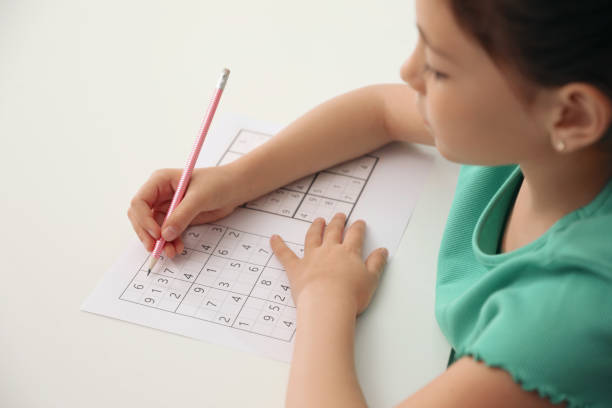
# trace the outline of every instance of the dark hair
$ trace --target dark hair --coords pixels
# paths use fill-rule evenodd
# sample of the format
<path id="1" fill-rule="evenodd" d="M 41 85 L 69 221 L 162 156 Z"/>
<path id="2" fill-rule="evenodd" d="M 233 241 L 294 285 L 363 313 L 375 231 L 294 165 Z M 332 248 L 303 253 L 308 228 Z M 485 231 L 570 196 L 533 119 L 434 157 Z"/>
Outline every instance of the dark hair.
<path id="1" fill-rule="evenodd" d="M 476 39 L 494 60 L 517 70 L 528 82 L 543 86 L 560 86 L 572 82 L 582 82 L 591 84 L 604 93 L 612 100 L 612 0 L 451 0 L 451 9 L 459 26 L 469 35 Z M 606 132 L 606 138 L 612 138 L 612 125 Z"/>

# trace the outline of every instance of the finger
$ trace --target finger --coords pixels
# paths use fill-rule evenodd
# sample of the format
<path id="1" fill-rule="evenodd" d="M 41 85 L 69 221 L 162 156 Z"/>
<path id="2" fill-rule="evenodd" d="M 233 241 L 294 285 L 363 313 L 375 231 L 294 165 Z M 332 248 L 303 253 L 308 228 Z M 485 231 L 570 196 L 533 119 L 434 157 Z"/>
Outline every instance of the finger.
<path id="1" fill-rule="evenodd" d="M 145 201 L 139 198 L 135 197 L 132 201 L 128 212 L 128 216 L 133 224 L 136 223 L 146 230 L 154 239 L 158 239 L 161 235 L 161 231 L 160 227 L 153 217 L 153 211 Z"/>
<path id="2" fill-rule="evenodd" d="M 185 248 L 184 243 L 181 236 L 178 237 L 178 238 L 173 241 L 173 243 L 175 247 L 177 253 L 181 253 L 183 252 Z"/>
<path id="3" fill-rule="evenodd" d="M 305 238 L 305 250 L 318 247 L 321 245 L 323 237 L 323 233 L 325 225 L 325 220 L 322 218 L 316 218 L 313 222 L 307 232 Z"/>
<path id="4" fill-rule="evenodd" d="M 362 251 L 365 234 L 366 225 L 363 220 L 358 220 L 353 223 L 347 230 L 344 239 L 343 244 L 350 249 L 361 255 Z"/>
<path id="5" fill-rule="evenodd" d="M 288 274 L 290 273 L 289 271 L 293 266 L 299 259 L 293 252 L 284 242 L 281 237 L 277 235 L 273 235 L 270 240 L 270 244 L 273 251 L 276 256 L 280 262 L 285 268 Z"/>
<path id="6" fill-rule="evenodd" d="M 129 212 L 132 213 L 132 218 L 150 233 L 157 240 L 161 235 L 160 223 L 155 223 L 152 217 L 153 209 L 157 207 L 161 201 L 167 200 L 173 196 L 174 192 L 171 180 L 173 176 L 178 170 L 167 170 L 159 170 L 154 172 L 149 179 L 139 190 L 132 200 Z"/>
<path id="7" fill-rule="evenodd" d="M 343 234 L 346 217 L 344 213 L 337 213 L 332 219 L 325 230 L 324 235 L 323 241 L 333 243 L 340 243 L 342 240 L 342 234 Z"/>
<path id="8" fill-rule="evenodd" d="M 387 260 L 388 256 L 388 252 L 386 248 L 380 248 L 373 251 L 368 257 L 365 262 L 366 268 L 368 272 L 374 275 L 379 278 L 382 272 Z"/>
<path id="9" fill-rule="evenodd" d="M 187 193 L 183 199 L 165 221 L 162 227 L 162 236 L 168 241 L 172 241 L 176 238 L 188 227 L 191 222 L 200 211 L 198 201 L 195 194 L 191 194 Z"/>
<path id="10" fill-rule="evenodd" d="M 133 228 L 145 248 L 148 252 L 150 252 L 154 249 L 155 241 L 151 237 L 145 230 L 138 226 L 133 224 Z"/>
<path id="11" fill-rule="evenodd" d="M 176 257 L 177 252 L 175 247 L 173 243 L 171 242 L 166 242 L 166 243 L 164 246 L 164 251 L 169 258 L 174 258 L 175 255 Z"/>

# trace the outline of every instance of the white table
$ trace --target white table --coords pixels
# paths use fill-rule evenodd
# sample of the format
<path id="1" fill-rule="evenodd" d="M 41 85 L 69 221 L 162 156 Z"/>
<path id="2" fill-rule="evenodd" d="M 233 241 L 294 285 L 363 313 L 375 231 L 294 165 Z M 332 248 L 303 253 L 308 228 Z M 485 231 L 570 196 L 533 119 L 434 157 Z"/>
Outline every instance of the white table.
<path id="1" fill-rule="evenodd" d="M 247 0 L 162 2 L 139 0 L 77 1 L 8 0 L 0 3 L 0 127 L 2 288 L 0 307 L 0 405 L 8 407 L 236 407 L 241 406 L 282 407 L 289 365 L 187 338 L 79 311 L 79 306 L 134 235 L 125 214 L 131 197 L 154 169 L 168 166 L 181 167 L 189 147 L 172 141 L 172 135 L 195 134 L 220 69 L 228 65 L 233 71 L 218 112 L 236 112 L 283 125 L 317 104 L 337 94 L 373 83 L 399 81 L 399 65 L 410 53 L 416 39 L 414 4 L 404 1 L 372 2 L 348 0 L 303 2 L 264 0 Z M 440 239 L 453 193 L 458 167 L 439 157 L 396 255 L 389 265 L 372 307 L 358 322 L 356 363 L 363 389 L 372 407 L 391 406 L 443 371 L 449 349 L 433 317 L 435 272 Z M 410 347 L 414 341 L 430 344 L 425 350 Z M 412 330 L 416 324 L 427 330 Z"/>

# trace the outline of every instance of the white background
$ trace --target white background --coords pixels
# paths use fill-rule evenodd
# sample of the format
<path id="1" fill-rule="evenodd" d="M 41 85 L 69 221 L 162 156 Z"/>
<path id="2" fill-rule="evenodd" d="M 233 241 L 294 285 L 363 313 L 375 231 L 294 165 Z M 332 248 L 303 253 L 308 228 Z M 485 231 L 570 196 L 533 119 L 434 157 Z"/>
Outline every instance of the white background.
<path id="1" fill-rule="evenodd" d="M 233 112 L 284 125 L 322 101 L 355 88 L 379 82 L 399 82 L 399 67 L 417 41 L 413 1 L 312 0 L 307 2 L 262 0 L 154 1 L 0 0 L 0 216 L 1 279 L 0 308 L 0 405 L 10 407 L 186 407 L 283 406 L 289 365 L 241 352 L 79 311 L 80 304 L 134 236 L 126 214 L 131 197 L 155 168 L 183 166 L 221 68 L 226 66 L 233 70 L 217 113 Z M 435 323 L 433 308 L 436 257 L 457 174 L 457 166 L 438 158 L 395 259 L 388 266 L 378 295 L 390 294 L 372 307 L 389 307 L 389 319 L 367 322 L 368 330 L 357 330 L 356 368 L 371 406 L 395 404 L 432 378 L 431 372 L 445 368 L 447 346 Z M 410 309 L 411 296 L 427 296 L 432 307 L 424 311 Z M 410 332 L 411 318 L 431 322 L 431 332 Z M 429 349 L 413 350 L 410 342 L 416 338 L 432 343 Z"/>

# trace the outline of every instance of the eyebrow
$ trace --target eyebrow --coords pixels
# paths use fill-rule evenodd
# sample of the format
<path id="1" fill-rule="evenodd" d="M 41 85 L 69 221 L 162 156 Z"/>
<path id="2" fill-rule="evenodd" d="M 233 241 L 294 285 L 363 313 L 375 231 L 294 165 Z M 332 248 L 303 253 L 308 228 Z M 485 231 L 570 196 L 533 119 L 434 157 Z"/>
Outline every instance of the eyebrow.
<path id="1" fill-rule="evenodd" d="M 417 28 L 421 37 L 426 45 L 433 51 L 437 54 L 451 61 L 455 61 L 453 60 L 455 59 L 446 52 L 437 47 L 432 45 L 430 41 L 427 38 L 424 32 L 421 27 L 417 24 Z"/>

